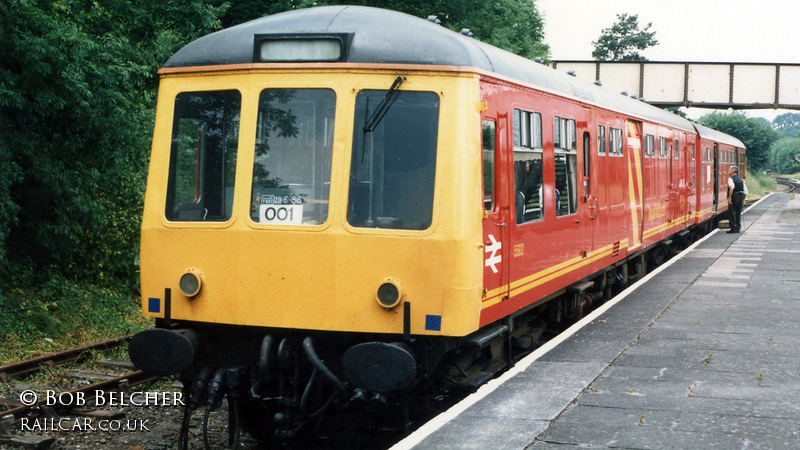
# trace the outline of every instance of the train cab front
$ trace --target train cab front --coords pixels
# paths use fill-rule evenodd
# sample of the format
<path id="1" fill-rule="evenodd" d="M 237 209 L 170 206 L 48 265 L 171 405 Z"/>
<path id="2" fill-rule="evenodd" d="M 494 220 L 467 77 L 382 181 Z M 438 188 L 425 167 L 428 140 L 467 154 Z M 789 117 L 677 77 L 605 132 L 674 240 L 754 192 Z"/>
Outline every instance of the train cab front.
<path id="1" fill-rule="evenodd" d="M 163 71 L 143 221 L 141 252 L 142 308 L 145 315 L 156 319 L 160 328 L 143 331 L 134 338 L 129 349 L 133 362 L 144 370 L 161 375 L 180 374 L 186 387 L 223 385 L 233 378 L 238 396 L 285 432 L 327 406 L 362 396 L 378 397 L 408 388 L 427 367 L 432 340 L 463 336 L 478 328 L 482 290 L 481 156 L 479 139 L 478 80 L 473 74 L 358 68 L 334 64 L 324 71 L 260 66 L 249 69 Z M 323 391 L 311 401 L 308 391 Z"/>

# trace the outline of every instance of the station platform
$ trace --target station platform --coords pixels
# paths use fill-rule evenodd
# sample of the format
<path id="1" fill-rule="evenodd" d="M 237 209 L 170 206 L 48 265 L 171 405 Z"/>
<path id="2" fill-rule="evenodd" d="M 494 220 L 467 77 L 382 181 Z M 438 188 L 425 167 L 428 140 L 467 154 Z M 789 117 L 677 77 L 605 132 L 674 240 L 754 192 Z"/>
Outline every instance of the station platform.
<path id="1" fill-rule="evenodd" d="M 420 428 L 392 448 L 445 449 L 652 448 L 731 448 L 766 449 L 800 448 L 800 241 L 800 195 L 771 194 L 749 208 L 743 216 L 744 232 L 735 235 L 718 229 L 610 301 L 577 324 L 518 363 L 514 368 Z"/>

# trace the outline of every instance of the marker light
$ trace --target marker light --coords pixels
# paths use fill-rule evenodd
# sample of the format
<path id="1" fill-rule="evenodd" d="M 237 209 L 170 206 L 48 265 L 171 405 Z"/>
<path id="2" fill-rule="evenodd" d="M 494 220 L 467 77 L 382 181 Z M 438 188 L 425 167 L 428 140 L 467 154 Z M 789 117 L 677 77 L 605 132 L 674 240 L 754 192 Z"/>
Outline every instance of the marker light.
<path id="1" fill-rule="evenodd" d="M 181 291 L 186 297 L 191 298 L 199 294 L 199 293 L 202 288 L 202 278 L 200 272 L 194 269 L 188 269 L 187 272 L 182 275 L 179 281 L 179 286 Z"/>
<path id="2" fill-rule="evenodd" d="M 389 309 L 396 307 L 404 299 L 405 294 L 399 282 L 391 278 L 387 278 L 379 287 L 376 293 L 376 299 L 380 306 Z"/>

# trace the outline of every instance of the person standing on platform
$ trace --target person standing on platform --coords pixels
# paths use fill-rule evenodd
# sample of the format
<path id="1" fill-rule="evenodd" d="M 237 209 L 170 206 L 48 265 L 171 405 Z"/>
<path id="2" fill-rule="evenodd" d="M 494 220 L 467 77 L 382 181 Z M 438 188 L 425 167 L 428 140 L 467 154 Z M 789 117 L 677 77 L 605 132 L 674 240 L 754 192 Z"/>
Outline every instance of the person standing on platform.
<path id="1" fill-rule="evenodd" d="M 745 182 L 739 175 L 739 169 L 735 166 L 731 166 L 729 175 L 727 195 L 729 207 L 729 216 L 730 228 L 727 233 L 739 233 L 741 230 L 741 215 L 745 198 L 748 192 Z"/>

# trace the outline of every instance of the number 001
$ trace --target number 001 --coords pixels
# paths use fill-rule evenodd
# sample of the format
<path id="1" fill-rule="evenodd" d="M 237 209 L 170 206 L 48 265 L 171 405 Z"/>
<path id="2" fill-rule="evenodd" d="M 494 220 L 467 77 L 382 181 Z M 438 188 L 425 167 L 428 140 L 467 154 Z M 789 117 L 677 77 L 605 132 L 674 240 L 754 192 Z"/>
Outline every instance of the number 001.
<path id="1" fill-rule="evenodd" d="M 265 211 L 265 217 L 267 221 L 278 221 L 282 222 L 287 221 L 291 222 L 293 218 L 293 210 L 290 210 L 285 207 L 268 207 Z"/>
<path id="2" fill-rule="evenodd" d="M 302 205 L 261 205 L 261 223 L 302 224 Z"/>

